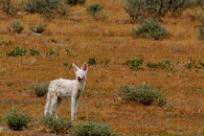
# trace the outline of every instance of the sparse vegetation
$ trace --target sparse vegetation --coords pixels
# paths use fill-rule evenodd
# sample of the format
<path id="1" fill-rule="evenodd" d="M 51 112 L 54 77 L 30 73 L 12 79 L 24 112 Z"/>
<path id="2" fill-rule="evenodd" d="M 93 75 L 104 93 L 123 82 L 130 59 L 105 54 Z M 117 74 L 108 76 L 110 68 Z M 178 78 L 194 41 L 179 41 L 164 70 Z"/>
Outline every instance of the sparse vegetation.
<path id="1" fill-rule="evenodd" d="M 127 10 L 128 14 L 124 11 L 122 3 L 128 0 L 87 0 L 85 5 L 79 5 L 78 0 L 59 0 L 59 3 L 54 3 L 58 0 L 34 0 L 32 1 L 38 1 L 36 10 L 25 10 L 27 5 L 31 0 L 0 0 L 0 111 L 0 135 L 59 135 L 54 133 L 69 133 L 64 135 L 73 135 L 75 130 L 78 129 L 78 122 L 83 121 L 105 121 L 113 127 L 114 129 L 124 133 L 124 135 L 145 136 L 156 135 L 165 136 L 188 135 L 186 136 L 202 135 L 204 120 L 202 112 L 204 111 L 204 80 L 203 76 L 204 68 L 204 46 L 201 40 L 204 40 L 204 18 L 200 18 L 202 14 L 202 9 L 198 6 L 194 7 L 194 3 L 200 2 L 204 4 L 204 0 L 137 0 L 138 5 L 130 4 Z M 44 110 L 47 85 L 41 85 L 43 81 L 49 81 L 59 78 L 75 79 L 72 69 L 72 62 L 81 65 L 85 62 L 89 63 L 88 85 L 85 91 L 85 96 L 79 101 L 79 115 L 72 125 L 73 131 L 67 128 L 68 124 L 51 121 L 47 121 L 48 126 L 39 122 Z M 8 129 L 5 114 L 12 107 L 16 107 L 20 110 L 26 111 L 34 118 L 33 122 L 27 124 L 28 129 L 24 126 L 25 131 L 17 132 Z M 163 35 L 159 29 L 151 24 L 149 29 L 143 29 L 144 33 L 137 35 L 136 32 L 143 24 L 144 20 L 151 20 L 155 22 L 166 30 L 167 34 Z M 59 108 L 59 117 L 70 117 L 70 101 L 66 100 Z M 139 82 L 146 82 L 151 83 L 150 90 L 156 90 L 161 94 L 158 95 L 148 91 L 137 91 L 140 90 L 149 90 L 144 87 L 139 88 Z M 85 134 L 89 136 L 94 133 L 91 127 L 82 128 L 78 133 Z M 14 31 L 10 24 L 18 19 L 23 28 L 16 26 L 21 29 Z M 119 88 L 124 85 L 128 91 L 124 95 Z M 97 3 L 104 8 L 98 11 L 98 7 L 93 3 Z M 101 129 L 97 129 L 96 132 L 103 134 Z M 35 2 L 29 9 L 35 9 Z M 168 103 L 162 108 L 157 105 L 163 105 Z M 157 34 L 150 35 L 148 31 Z M 53 8 L 49 3 L 53 1 Z M 90 5 L 94 8 L 89 11 Z M 68 1 L 74 1 L 70 4 Z M 87 123 L 81 123 L 82 126 Z M 45 23 L 47 27 L 43 26 Z M 166 96 L 167 100 L 163 97 Z"/>
<path id="2" fill-rule="evenodd" d="M 103 10 L 103 6 L 101 4 L 97 3 L 96 4 L 90 5 L 87 10 L 90 15 L 95 18 L 96 18 L 99 13 Z"/>
<path id="3" fill-rule="evenodd" d="M 2 9 L 5 13 L 9 15 L 14 16 L 17 14 L 17 9 L 14 5 L 14 4 L 11 3 L 11 0 L 0 0 L 0 9 Z"/>
<path id="4" fill-rule="evenodd" d="M 57 48 L 52 48 L 50 49 L 49 50 L 48 55 L 51 56 L 59 56 L 59 49 Z"/>
<path id="5" fill-rule="evenodd" d="M 6 56 L 6 53 L 0 50 L 0 57 Z"/>
<path id="6" fill-rule="evenodd" d="M 90 65 L 96 65 L 97 63 L 95 58 L 89 58 L 88 63 Z"/>
<path id="7" fill-rule="evenodd" d="M 37 24 L 33 26 L 32 26 L 31 30 L 35 33 L 39 33 L 39 34 L 43 33 L 46 27 L 46 25 L 44 24 Z"/>
<path id="8" fill-rule="evenodd" d="M 30 51 L 30 55 L 33 56 L 39 56 L 40 55 L 40 51 L 34 48 L 32 48 L 28 51 Z"/>
<path id="9" fill-rule="evenodd" d="M 166 36 L 167 35 L 167 31 L 164 27 L 160 26 L 160 24 L 158 22 L 151 19 L 149 20 L 144 21 L 144 23 L 140 26 L 138 28 L 134 28 L 133 31 L 133 35 L 137 37 L 150 38 L 155 38 L 153 39 L 158 40 Z"/>
<path id="10" fill-rule="evenodd" d="M 125 0 L 124 4 L 124 8 L 129 15 L 134 21 L 140 19 L 142 19 L 150 17 L 156 17 L 158 18 L 165 15 L 169 12 L 170 12 L 174 15 L 180 15 L 183 10 L 189 7 L 194 7 L 200 5 L 202 6 L 204 4 L 202 1 L 198 0 L 150 0 L 152 1 L 146 0 Z"/>
<path id="11" fill-rule="evenodd" d="M 66 15 L 66 13 L 68 9 L 68 7 L 64 5 L 65 3 L 65 1 L 61 0 L 63 1 L 57 0 L 28 0 L 25 5 L 25 11 L 29 12 L 30 13 L 38 13 L 48 16 L 53 13 L 57 13 L 61 15 Z M 62 11 L 63 9 L 63 13 Z"/>
<path id="12" fill-rule="evenodd" d="M 68 121 L 67 123 L 66 119 L 58 117 L 59 118 L 56 118 L 52 116 L 47 116 L 42 118 L 42 122 L 43 124 L 54 132 L 57 133 L 66 133 L 67 129 Z"/>
<path id="13" fill-rule="evenodd" d="M 21 33 L 24 29 L 24 27 L 21 21 L 20 20 L 16 20 L 11 23 L 9 28 L 10 32 Z"/>
<path id="14" fill-rule="evenodd" d="M 67 4 L 71 5 L 75 5 L 80 4 L 80 5 L 85 4 L 86 0 L 66 0 Z"/>
<path id="15" fill-rule="evenodd" d="M 27 50 L 25 48 L 21 47 L 17 47 L 15 48 L 8 53 L 8 54 L 6 55 L 15 57 L 18 56 L 25 56 L 27 52 Z"/>
<path id="16" fill-rule="evenodd" d="M 169 60 L 162 60 L 162 61 L 155 63 L 149 62 L 147 63 L 147 67 L 152 68 L 158 68 L 162 69 L 171 70 L 173 69 L 172 62 Z"/>
<path id="17" fill-rule="evenodd" d="M 137 70 L 141 69 L 141 68 L 143 64 L 144 60 L 140 58 L 135 58 L 131 60 L 129 60 L 125 63 L 128 65 L 129 65 L 131 69 Z"/>
<path id="18" fill-rule="evenodd" d="M 166 101 L 165 99 L 161 94 L 159 90 L 152 87 L 148 85 L 144 84 L 137 86 L 124 86 L 120 88 L 119 93 L 120 91 L 120 96 L 124 99 L 128 101 L 133 101 L 144 104 L 145 105 L 150 105 L 154 104 L 154 103 L 159 105 L 162 106 L 166 103 Z"/>
<path id="19" fill-rule="evenodd" d="M 43 82 L 41 83 L 35 83 L 34 82 L 33 87 L 35 94 L 39 97 L 41 97 L 46 95 L 48 91 L 48 83 Z"/>
<path id="20" fill-rule="evenodd" d="M 114 135 L 111 129 L 107 124 L 94 122 L 84 122 L 86 123 L 81 123 L 78 125 L 74 127 L 73 132 L 73 136 L 112 136 Z"/>
<path id="21" fill-rule="evenodd" d="M 200 26 L 199 29 L 200 38 L 203 40 L 204 38 L 204 26 Z"/>
<path id="22" fill-rule="evenodd" d="M 11 111 L 7 113 L 6 118 L 7 123 L 10 129 L 15 130 L 21 130 L 24 128 L 22 127 L 27 127 L 28 123 L 29 123 L 31 118 L 26 114 L 22 112 L 15 109 L 12 109 Z"/>

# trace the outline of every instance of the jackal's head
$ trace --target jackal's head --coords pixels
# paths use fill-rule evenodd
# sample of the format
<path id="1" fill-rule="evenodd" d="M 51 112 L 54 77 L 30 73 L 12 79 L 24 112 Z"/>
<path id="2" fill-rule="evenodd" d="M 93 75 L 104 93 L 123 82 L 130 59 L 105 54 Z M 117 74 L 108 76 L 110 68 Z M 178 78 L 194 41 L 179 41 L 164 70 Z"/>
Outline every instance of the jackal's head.
<path id="1" fill-rule="evenodd" d="M 85 81 L 87 76 L 88 68 L 88 64 L 85 64 L 81 67 L 83 68 L 79 68 L 76 64 L 73 63 L 72 65 L 76 76 L 76 79 L 80 82 Z"/>

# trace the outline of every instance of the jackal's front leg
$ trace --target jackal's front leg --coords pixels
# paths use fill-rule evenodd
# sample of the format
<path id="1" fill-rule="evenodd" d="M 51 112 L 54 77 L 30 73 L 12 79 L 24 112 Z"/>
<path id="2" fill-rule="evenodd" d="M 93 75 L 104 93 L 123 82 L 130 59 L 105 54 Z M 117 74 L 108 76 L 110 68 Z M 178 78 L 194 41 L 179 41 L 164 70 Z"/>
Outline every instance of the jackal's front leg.
<path id="1" fill-rule="evenodd" d="M 72 121 L 76 118 L 77 110 L 79 102 L 79 97 L 73 96 L 72 95 L 71 102 L 71 121 Z"/>

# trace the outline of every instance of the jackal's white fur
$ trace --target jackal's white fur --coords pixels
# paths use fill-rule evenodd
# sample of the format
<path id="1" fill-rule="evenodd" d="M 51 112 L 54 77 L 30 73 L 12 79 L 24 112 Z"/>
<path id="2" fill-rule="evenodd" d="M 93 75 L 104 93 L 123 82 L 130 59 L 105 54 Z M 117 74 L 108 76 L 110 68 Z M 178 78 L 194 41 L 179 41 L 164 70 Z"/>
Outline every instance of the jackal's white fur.
<path id="1" fill-rule="evenodd" d="M 87 64 L 84 65 L 82 69 L 81 69 L 77 66 L 74 63 L 73 66 L 76 77 L 76 80 L 59 79 L 51 81 L 48 88 L 47 99 L 45 107 L 44 115 L 55 115 L 57 109 L 61 101 L 65 98 L 69 96 L 71 97 L 71 121 L 73 121 L 77 112 L 78 102 L 79 104 L 79 98 L 81 94 L 85 87 L 87 74 L 88 68 Z"/>

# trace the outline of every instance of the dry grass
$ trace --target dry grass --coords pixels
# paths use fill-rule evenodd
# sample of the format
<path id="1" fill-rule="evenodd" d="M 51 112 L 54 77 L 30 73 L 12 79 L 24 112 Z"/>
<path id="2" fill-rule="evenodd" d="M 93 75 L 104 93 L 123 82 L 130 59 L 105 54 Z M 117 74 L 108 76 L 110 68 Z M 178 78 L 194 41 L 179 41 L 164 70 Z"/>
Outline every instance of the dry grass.
<path id="1" fill-rule="evenodd" d="M 171 34 L 169 38 L 161 41 L 154 41 L 150 39 L 134 39 L 131 35 L 132 27 L 136 25 L 130 23 L 128 17 L 122 7 L 121 2 L 114 0 L 100 0 L 106 11 L 107 19 L 104 21 L 94 21 L 86 12 L 86 8 L 78 6 L 72 8 L 68 19 L 64 18 L 56 18 L 52 20 L 45 19 L 38 15 L 23 14 L 19 17 L 26 27 L 22 34 L 8 33 L 7 26 L 16 18 L 0 13 L 2 19 L 0 22 L 0 39 L 10 43 L 4 46 L 0 44 L 0 50 L 9 51 L 18 45 L 28 48 L 36 48 L 45 53 L 52 47 L 59 47 L 60 56 L 50 57 L 45 55 L 41 55 L 37 57 L 28 56 L 20 57 L 0 57 L 0 120 L 5 113 L 12 107 L 20 108 L 28 112 L 34 118 L 32 123 L 28 130 L 19 133 L 5 132 L 0 135 L 25 135 L 40 134 L 44 132 L 38 120 L 42 117 L 45 102 L 45 98 L 38 98 L 34 95 L 30 93 L 30 85 L 35 81 L 49 81 L 59 77 L 70 78 L 74 77 L 72 70 L 67 68 L 63 63 L 73 63 L 82 64 L 94 56 L 97 60 L 97 65 L 90 67 L 88 78 L 87 93 L 81 99 L 81 104 L 79 107 L 79 120 L 89 120 L 104 121 L 111 125 L 113 129 L 125 134 L 146 133 L 158 133 L 162 132 L 183 133 L 190 135 L 201 133 L 204 125 L 204 95 L 193 90 L 197 88 L 203 88 L 204 76 L 202 70 L 189 70 L 182 67 L 190 58 L 197 60 L 203 60 L 204 56 L 203 52 L 204 48 L 202 41 L 199 40 L 197 30 L 199 23 L 198 19 L 192 20 L 193 11 L 187 11 L 180 17 L 175 18 L 170 16 L 165 17 L 162 21 L 162 25 L 166 27 Z M 139 84 L 145 82 L 161 89 L 167 98 L 167 106 L 163 108 L 152 106 L 146 107 L 142 105 L 133 103 L 124 103 L 118 96 L 118 90 L 121 85 L 132 84 Z M 137 56 L 141 57 L 147 62 L 169 59 L 175 62 L 179 60 L 180 64 L 176 68 L 176 72 L 169 72 L 157 69 L 153 70 L 146 68 L 135 72 L 122 63 Z M 32 34 L 29 29 L 33 24 L 42 23 L 48 24 L 46 30 L 42 35 L 38 36 Z M 60 116 L 67 117 L 69 114 L 68 100 L 60 106 Z M 71 55 L 67 55 L 65 49 L 69 49 Z M 95 0 L 88 0 L 87 5 L 91 4 Z M 107 65 L 103 65 L 106 60 L 111 62 Z M 1 120 L 0 124 L 5 125 Z"/>

